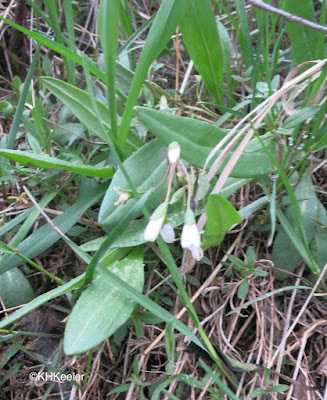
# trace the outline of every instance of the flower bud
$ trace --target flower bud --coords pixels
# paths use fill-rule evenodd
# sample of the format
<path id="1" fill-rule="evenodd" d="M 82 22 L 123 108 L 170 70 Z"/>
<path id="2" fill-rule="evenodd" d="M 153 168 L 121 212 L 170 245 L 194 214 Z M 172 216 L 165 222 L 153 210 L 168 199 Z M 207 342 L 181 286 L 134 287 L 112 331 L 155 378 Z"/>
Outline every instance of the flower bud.
<path id="1" fill-rule="evenodd" d="M 152 215 L 149 222 L 146 227 L 146 228 L 144 232 L 144 239 L 147 241 L 154 242 L 157 238 L 163 226 L 165 219 L 168 207 L 167 203 L 161 203 L 157 208 Z"/>
<path id="2" fill-rule="evenodd" d="M 201 244 L 201 241 L 200 234 L 196 225 L 195 221 L 195 217 L 193 211 L 190 209 L 186 211 L 184 219 L 184 224 L 181 237 L 181 244 L 182 248 L 187 248 L 191 250 L 192 252 L 192 248 L 200 248 Z"/>
<path id="3" fill-rule="evenodd" d="M 170 144 L 168 148 L 168 158 L 170 164 L 174 163 L 179 159 L 180 155 L 180 146 L 178 142 L 175 141 L 171 143 Z"/>

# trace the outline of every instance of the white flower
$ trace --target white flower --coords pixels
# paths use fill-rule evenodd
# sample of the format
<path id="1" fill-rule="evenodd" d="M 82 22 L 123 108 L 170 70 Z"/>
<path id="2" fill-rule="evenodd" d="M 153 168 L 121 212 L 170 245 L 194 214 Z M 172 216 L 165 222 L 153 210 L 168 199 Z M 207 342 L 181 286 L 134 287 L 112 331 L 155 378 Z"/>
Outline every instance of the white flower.
<path id="1" fill-rule="evenodd" d="M 191 250 L 191 251 L 195 249 L 200 249 L 201 243 L 200 233 L 199 232 L 195 222 L 194 212 L 190 209 L 186 211 L 184 219 L 184 224 L 181 237 L 181 244 L 182 248 L 187 248 Z"/>
<path id="2" fill-rule="evenodd" d="M 175 233 L 170 223 L 165 223 L 162 227 L 160 231 L 160 233 L 163 239 L 166 243 L 171 243 L 174 241 L 175 237 Z"/>
<path id="3" fill-rule="evenodd" d="M 174 163 L 179 159 L 180 155 L 180 146 L 178 142 L 175 141 L 171 143 L 170 144 L 168 148 L 168 158 L 170 164 Z"/>
<path id="4" fill-rule="evenodd" d="M 144 239 L 147 241 L 154 242 L 157 238 L 163 226 L 164 221 L 166 216 L 168 206 L 167 203 L 161 203 L 157 208 L 152 215 L 149 222 L 146 227 L 145 231 L 144 232 Z"/>

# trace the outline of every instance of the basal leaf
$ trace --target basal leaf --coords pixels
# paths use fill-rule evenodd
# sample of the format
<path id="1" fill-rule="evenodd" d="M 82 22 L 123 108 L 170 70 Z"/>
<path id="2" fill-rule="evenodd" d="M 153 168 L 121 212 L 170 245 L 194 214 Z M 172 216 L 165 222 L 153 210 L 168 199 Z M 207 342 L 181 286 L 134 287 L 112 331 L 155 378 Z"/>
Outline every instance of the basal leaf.
<path id="1" fill-rule="evenodd" d="M 167 168 L 166 153 L 166 148 L 155 139 L 145 145 L 129 157 L 123 164 L 130 178 L 139 192 L 145 192 L 152 188 L 156 187 L 160 183 L 164 176 Z M 122 172 L 118 169 L 113 178 L 101 205 L 99 215 L 99 223 L 103 225 L 116 225 L 121 219 L 135 204 L 136 199 L 130 199 L 125 203 L 115 207 L 114 203 L 118 200 L 119 196 L 114 188 L 130 189 L 126 180 Z M 147 204 L 150 210 L 155 208 L 159 204 L 164 188 L 164 184 L 150 195 Z"/>
<path id="2" fill-rule="evenodd" d="M 83 293 L 77 302 L 70 316 L 65 330 L 64 345 L 64 350 L 66 354 L 79 354 L 95 347 L 114 333 L 130 316 L 136 303 L 125 296 L 123 292 L 117 288 L 115 284 L 108 281 L 100 272 L 90 285 Z M 109 267 L 110 271 L 139 292 L 143 290 L 144 278 L 142 250 L 139 248 L 135 250 L 123 260 Z"/>
<path id="3" fill-rule="evenodd" d="M 99 137 L 104 141 L 107 142 L 107 138 L 103 136 L 101 126 L 95 113 L 93 110 L 91 99 L 88 93 L 80 89 L 61 80 L 49 77 L 42 77 L 41 81 L 72 113 L 74 115 L 95 135 Z M 97 107 L 104 125 L 109 132 L 111 128 L 109 113 L 109 109 L 104 104 L 97 100 Z"/>
<path id="4" fill-rule="evenodd" d="M 172 142 L 176 141 L 180 144 L 181 150 L 181 157 L 194 166 L 202 168 L 208 155 L 218 142 L 224 138 L 226 134 L 224 130 L 208 123 L 188 118 L 172 115 L 165 112 L 155 110 L 143 107 L 135 107 L 135 113 L 142 122 L 161 142 L 167 146 Z M 272 168 L 270 160 L 266 153 L 260 150 L 257 139 L 253 139 L 246 148 L 246 150 L 242 155 L 231 173 L 231 177 L 246 178 L 256 177 L 268 174 L 272 172 Z M 222 152 L 219 149 L 217 156 Z M 256 151 L 253 147 L 257 147 Z"/>

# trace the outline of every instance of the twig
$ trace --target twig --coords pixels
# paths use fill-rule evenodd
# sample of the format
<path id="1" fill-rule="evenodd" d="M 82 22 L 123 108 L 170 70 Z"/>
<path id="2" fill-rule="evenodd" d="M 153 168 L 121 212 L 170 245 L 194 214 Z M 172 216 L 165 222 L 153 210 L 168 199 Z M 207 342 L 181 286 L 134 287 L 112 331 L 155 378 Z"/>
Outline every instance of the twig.
<path id="1" fill-rule="evenodd" d="M 272 13 L 278 15 L 282 17 L 289 22 L 292 22 L 300 24 L 311 28 L 320 31 L 327 33 L 327 27 L 321 25 L 295 15 L 285 11 L 272 6 L 260 0 L 246 0 L 246 2 L 252 5 Z"/>

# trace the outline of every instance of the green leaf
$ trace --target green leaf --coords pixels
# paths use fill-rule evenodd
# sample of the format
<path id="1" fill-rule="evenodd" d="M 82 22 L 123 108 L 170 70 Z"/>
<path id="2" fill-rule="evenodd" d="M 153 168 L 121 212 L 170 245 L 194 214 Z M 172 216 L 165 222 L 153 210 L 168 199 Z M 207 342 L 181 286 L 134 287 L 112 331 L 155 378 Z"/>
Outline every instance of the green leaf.
<path id="1" fill-rule="evenodd" d="M 107 94 L 112 128 L 114 138 L 117 138 L 117 105 L 115 87 L 111 82 L 115 82 L 115 73 L 117 49 L 118 45 L 119 21 L 120 0 L 110 0 L 112 1 L 102 0 L 100 6 L 98 17 L 98 27 L 99 37 L 104 55 L 106 75 L 107 77 Z"/>
<path id="2" fill-rule="evenodd" d="M 144 47 L 139 59 L 126 104 L 120 127 L 118 134 L 118 139 L 121 146 L 125 144 L 130 124 L 133 114 L 133 108 L 137 102 L 138 97 L 150 66 L 153 61 L 158 57 L 169 41 L 173 32 L 183 16 L 188 6 L 187 1 L 183 0 L 176 1 L 174 0 L 163 0 L 158 11 L 155 19 L 147 37 Z"/>
<path id="3" fill-rule="evenodd" d="M 16 306 L 27 303 L 33 299 L 34 295 L 32 287 L 29 282 L 22 273 L 19 269 L 15 268 L 9 271 L 8 271 L 0 276 L 0 289 L 1 297 L 7 309 Z"/>
<path id="4" fill-rule="evenodd" d="M 31 83 L 40 53 L 40 46 L 38 46 L 35 53 L 31 64 L 29 68 L 28 73 L 24 82 L 22 91 L 20 95 L 16 111 L 13 119 L 8 137 L 7 148 L 11 149 L 14 147 L 16 136 L 22 117 L 25 105 L 25 103 L 29 93 Z"/>
<path id="5" fill-rule="evenodd" d="M 205 209 L 207 218 L 206 226 L 204 234 L 202 238 L 202 248 L 205 249 L 209 247 L 218 245 L 223 239 L 226 233 L 227 233 L 231 226 L 241 221 L 239 214 L 226 198 L 216 194 L 211 194 L 208 198 Z"/>
<path id="6" fill-rule="evenodd" d="M 277 385 L 272 387 L 267 390 L 268 393 L 280 392 L 284 392 L 288 390 L 289 390 L 289 385 L 281 384 L 282 385 Z"/>
<path id="7" fill-rule="evenodd" d="M 103 135 L 101 125 L 93 109 L 91 100 L 89 94 L 82 90 L 61 80 L 49 77 L 42 77 L 40 80 L 72 113 L 74 115 L 95 135 L 99 137 L 104 141 L 107 142 L 107 138 Z M 108 131 L 108 133 L 111 129 L 109 109 L 104 104 L 97 100 L 96 101 L 97 107 L 101 117 L 103 124 Z"/>
<path id="8" fill-rule="evenodd" d="M 223 103 L 223 93 L 222 89 L 223 81 L 223 61 L 224 55 L 221 49 L 220 40 L 215 17 L 212 10 L 212 6 L 210 0 L 189 0 L 185 15 L 180 24 L 184 44 L 197 70 L 201 75 L 204 82 L 207 88 L 217 103 Z"/>
<path id="9" fill-rule="evenodd" d="M 123 164 L 130 178 L 133 182 L 138 192 L 145 192 L 152 188 L 156 187 L 160 183 L 164 176 L 167 168 L 166 153 L 166 148 L 155 139 L 145 145 L 129 157 Z M 104 198 L 101 205 L 98 220 L 101 225 L 116 225 L 121 219 L 136 203 L 136 199 L 130 199 L 125 203 L 115 207 L 114 203 L 118 200 L 119 196 L 114 189 L 116 187 L 129 190 L 129 186 L 122 172 L 119 169 L 115 174 Z M 164 184 L 150 195 L 147 201 L 147 207 L 152 211 L 159 203 L 164 190 Z M 143 213 L 140 211 L 139 216 Z"/>
<path id="10" fill-rule="evenodd" d="M 256 262 L 256 257 L 254 248 L 251 246 L 249 246 L 246 252 L 247 260 L 247 264 L 248 262 L 249 267 L 254 267 L 254 266 Z"/>
<path id="11" fill-rule="evenodd" d="M 245 299 L 243 298 L 247 297 L 249 289 L 249 284 L 247 279 L 244 279 L 241 283 L 238 288 L 237 295 L 238 298 L 241 299 Z"/>
<path id="12" fill-rule="evenodd" d="M 312 146 L 312 150 L 315 151 L 323 150 L 323 149 L 327 148 L 327 134 L 325 133 L 319 141 Z"/>
<path id="13" fill-rule="evenodd" d="M 69 49 L 63 45 L 37 32 L 31 31 L 7 19 L 0 16 L 0 20 L 4 21 L 5 23 L 19 31 L 36 40 L 37 43 L 44 45 L 48 48 L 68 58 L 78 64 L 82 66 L 83 64 L 83 58 L 75 52 Z M 105 76 L 91 59 L 87 58 L 87 61 L 90 72 L 99 78 L 103 82 L 105 82 Z"/>
<path id="14" fill-rule="evenodd" d="M 302 62 L 314 60 L 322 58 L 324 54 L 321 54 L 321 47 L 317 46 L 324 37 L 324 32 L 321 32 L 297 23 L 287 22 L 287 29 L 291 42 L 291 50 L 292 56 L 297 64 L 301 64 Z M 280 8 L 281 8 L 290 13 L 311 21 L 316 22 L 315 13 L 313 3 L 311 0 L 304 0 L 300 1 L 296 0 L 283 0 L 280 4 Z"/>
<path id="15" fill-rule="evenodd" d="M 297 111 L 293 114 L 288 117 L 284 122 L 282 126 L 282 128 L 287 129 L 293 128 L 302 123 L 310 118 L 311 118 L 318 112 L 321 107 L 322 106 L 310 106 L 312 107 L 307 107 Z"/>
<path id="16" fill-rule="evenodd" d="M 171 142 L 176 141 L 180 144 L 181 150 L 181 157 L 195 167 L 203 168 L 204 163 L 210 152 L 226 135 L 226 131 L 211 124 L 188 118 L 172 115 L 165 112 L 155 110 L 143 107 L 135 107 L 135 113 L 145 126 L 164 144 L 168 147 Z M 260 148 L 257 140 L 253 139 L 248 145 L 231 173 L 231 177 L 246 178 L 255 177 L 268 174 L 272 172 L 271 162 L 269 158 Z M 219 170 L 221 172 L 230 156 Z M 218 150 L 217 155 L 221 154 L 222 150 Z"/>
<path id="17" fill-rule="evenodd" d="M 281 228 L 277 234 L 274 242 L 272 255 L 275 266 L 286 271 L 293 272 L 303 257 L 304 254 L 299 250 L 304 246 L 301 245 L 299 229 L 295 217 L 292 205 L 289 205 L 286 210 L 285 217 L 293 230 L 292 239 L 291 241 L 289 235 L 291 233 L 286 231 L 286 226 Z M 295 189 L 294 194 L 299 206 L 300 214 L 307 241 L 310 244 L 319 227 L 319 225 L 312 218 L 319 220 L 321 216 L 321 205 L 315 193 L 313 183 L 312 183 L 310 170 L 308 169 L 304 174 L 301 180 Z M 275 276 L 281 280 L 288 278 L 288 274 L 279 271 L 274 271 Z M 295 247 L 294 242 L 298 242 L 297 248 Z"/>
<path id="18" fill-rule="evenodd" d="M 98 276 L 93 280 L 91 284 L 83 293 L 77 302 L 70 316 L 65 330 L 64 343 L 64 352 L 69 355 L 82 353 L 95 347 L 114 333 L 130 316 L 135 306 L 135 302 L 124 296 L 124 293 L 118 289 L 114 283 L 108 281 L 100 271 Z M 143 290 L 144 278 L 142 250 L 141 248 L 135 250 L 123 260 L 110 267 L 111 272 L 139 292 Z"/>
<path id="19" fill-rule="evenodd" d="M 251 270 L 251 273 L 254 275 L 264 277 L 269 275 L 267 271 L 262 270 L 255 268 Z"/>
<path id="20" fill-rule="evenodd" d="M 15 150 L 0 150 L 0 154 L 12 160 L 24 165 L 28 166 L 32 166 L 40 168 L 52 168 L 71 171 L 75 173 L 92 177 L 112 177 L 114 173 L 114 169 L 107 167 L 98 167 L 89 165 L 85 165 L 72 162 L 65 161 L 57 158 L 51 157 L 45 154 L 41 154 L 29 153 L 25 151 Z"/>
<path id="21" fill-rule="evenodd" d="M 74 226 L 88 208 L 104 194 L 107 185 L 105 184 L 95 186 L 91 180 L 87 180 L 86 182 L 82 183 L 80 195 L 76 203 L 61 215 L 53 219 L 54 224 L 61 232 L 65 233 Z M 42 252 L 47 249 L 61 237 L 51 226 L 47 224 L 38 229 L 22 242 L 21 242 L 17 248 L 19 252 L 29 258 L 33 258 Z M 23 263 L 22 259 L 12 254 L 8 259 L 5 265 L 0 270 L 0 274 L 20 265 Z"/>
<path id="22" fill-rule="evenodd" d="M 85 274 L 83 274 L 71 280 L 67 283 L 63 285 L 51 290 L 46 293 L 39 296 L 18 310 L 14 312 L 0 322 L 0 329 L 2 329 L 8 325 L 16 321 L 47 302 L 68 292 L 69 292 L 78 287 L 82 284 Z"/>

